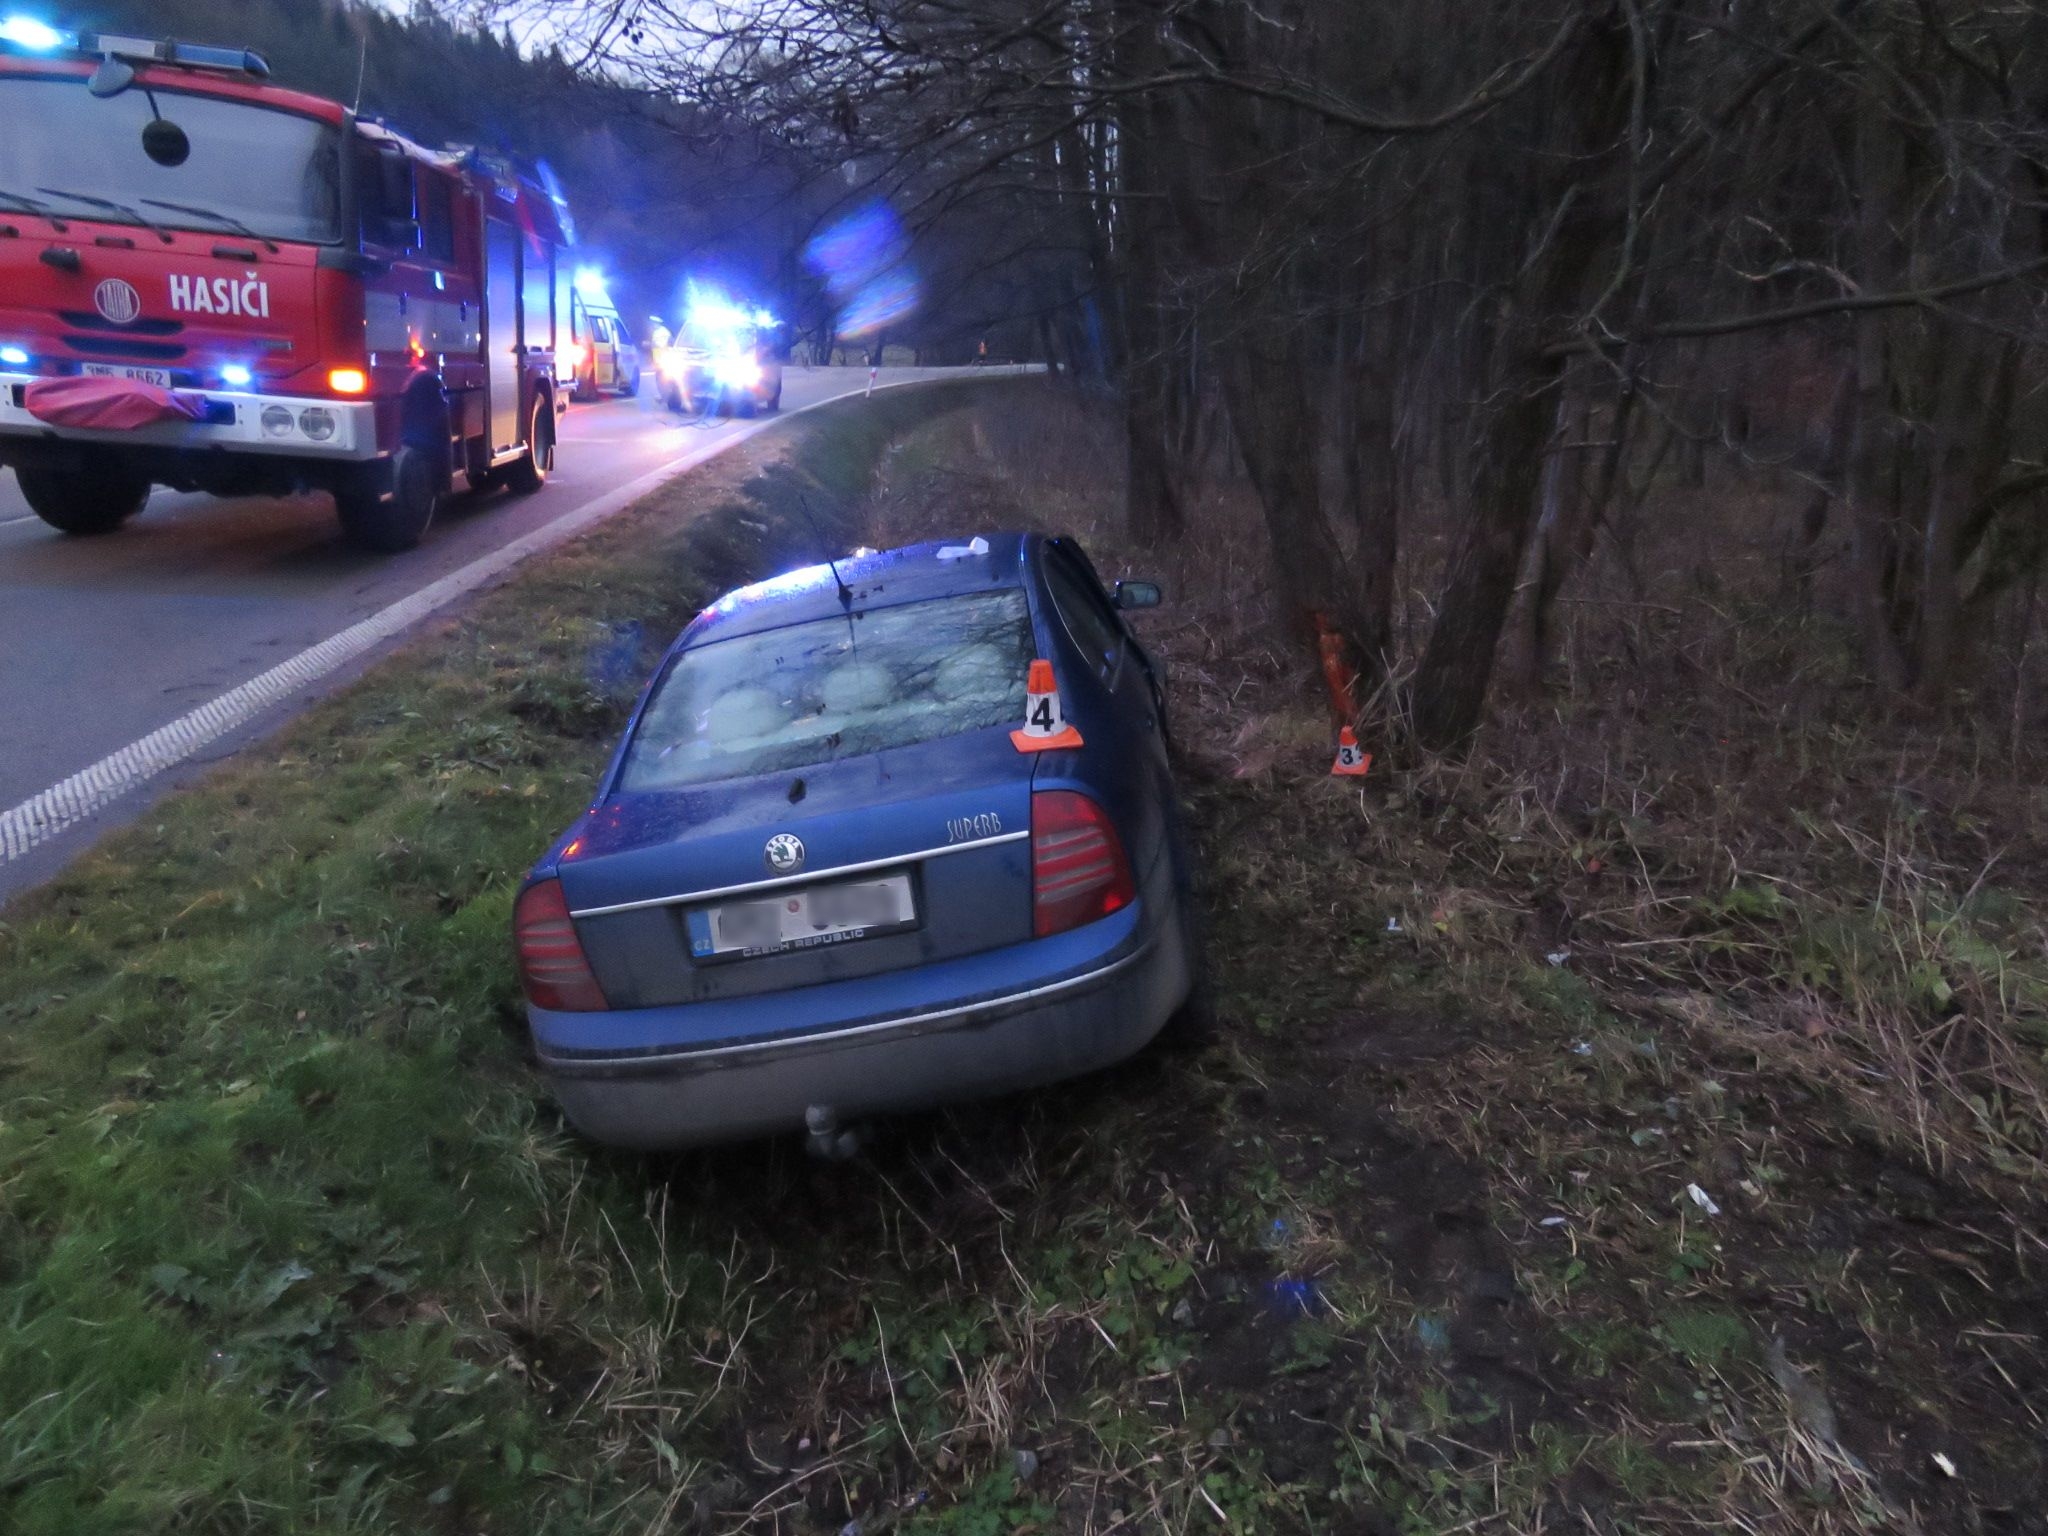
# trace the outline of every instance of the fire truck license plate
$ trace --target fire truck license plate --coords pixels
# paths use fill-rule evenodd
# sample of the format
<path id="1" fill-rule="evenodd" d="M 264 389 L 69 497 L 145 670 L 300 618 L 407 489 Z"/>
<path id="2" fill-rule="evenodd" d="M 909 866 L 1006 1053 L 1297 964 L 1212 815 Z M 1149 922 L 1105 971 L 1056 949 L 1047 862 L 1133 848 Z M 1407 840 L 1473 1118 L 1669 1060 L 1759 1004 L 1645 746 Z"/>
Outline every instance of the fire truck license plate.
<path id="1" fill-rule="evenodd" d="M 126 378 L 166 388 L 171 388 L 171 376 L 167 370 L 144 367 L 86 363 L 81 365 L 82 373 L 89 376 Z"/>

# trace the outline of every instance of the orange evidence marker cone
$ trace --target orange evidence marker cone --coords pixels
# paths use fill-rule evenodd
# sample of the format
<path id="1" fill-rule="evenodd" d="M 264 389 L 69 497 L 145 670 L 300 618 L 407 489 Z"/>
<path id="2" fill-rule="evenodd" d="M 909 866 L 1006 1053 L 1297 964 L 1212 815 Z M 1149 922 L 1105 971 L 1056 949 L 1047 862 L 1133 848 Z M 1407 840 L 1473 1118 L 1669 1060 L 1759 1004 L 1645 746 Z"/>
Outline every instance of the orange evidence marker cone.
<path id="1" fill-rule="evenodd" d="M 1340 731 L 1336 756 L 1331 771 L 1332 776 L 1362 777 L 1367 775 L 1372 762 L 1372 755 L 1362 750 L 1352 728 L 1346 725 Z"/>
<path id="2" fill-rule="evenodd" d="M 1010 733 L 1017 751 L 1028 753 L 1081 747 L 1084 741 L 1078 730 L 1065 722 L 1052 667 L 1048 660 L 1038 659 L 1031 662 L 1028 675 L 1025 726 Z"/>

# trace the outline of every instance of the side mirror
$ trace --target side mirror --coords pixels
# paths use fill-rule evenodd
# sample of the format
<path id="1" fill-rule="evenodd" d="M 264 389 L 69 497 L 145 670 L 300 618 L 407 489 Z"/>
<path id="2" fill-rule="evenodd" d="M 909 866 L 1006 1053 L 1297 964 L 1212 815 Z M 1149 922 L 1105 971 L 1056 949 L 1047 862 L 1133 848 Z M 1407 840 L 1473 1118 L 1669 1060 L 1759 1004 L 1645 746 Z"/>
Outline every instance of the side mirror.
<path id="1" fill-rule="evenodd" d="M 1164 599 L 1163 589 L 1157 582 L 1139 580 L 1117 581 L 1114 590 L 1114 600 L 1116 608 L 1126 611 L 1159 607 Z"/>
<path id="2" fill-rule="evenodd" d="M 393 143 L 378 143 L 377 148 L 377 216 L 371 224 L 385 243 L 403 250 L 414 250 L 420 243 L 420 221 L 414 199 L 416 195 L 412 158 Z"/>

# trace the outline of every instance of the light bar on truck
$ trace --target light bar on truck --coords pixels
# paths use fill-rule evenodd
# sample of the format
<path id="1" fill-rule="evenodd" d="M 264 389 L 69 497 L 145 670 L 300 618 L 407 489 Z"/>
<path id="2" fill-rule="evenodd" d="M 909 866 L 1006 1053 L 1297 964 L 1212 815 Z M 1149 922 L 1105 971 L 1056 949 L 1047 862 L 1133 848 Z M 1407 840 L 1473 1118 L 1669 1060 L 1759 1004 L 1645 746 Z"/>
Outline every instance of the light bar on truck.
<path id="1" fill-rule="evenodd" d="M 42 52 L 55 51 L 71 45 L 71 34 L 64 33 L 35 18 L 22 16 L 11 16 L 0 21 L 0 41 L 30 51 Z"/>
<path id="2" fill-rule="evenodd" d="M 171 39 L 149 39 L 110 34 L 61 31 L 31 17 L 15 16 L 0 20 L 0 44 L 38 53 L 68 52 L 97 58 L 118 58 L 131 62 L 246 74 L 259 79 L 268 78 L 270 71 L 266 59 L 252 51 L 193 44 Z"/>

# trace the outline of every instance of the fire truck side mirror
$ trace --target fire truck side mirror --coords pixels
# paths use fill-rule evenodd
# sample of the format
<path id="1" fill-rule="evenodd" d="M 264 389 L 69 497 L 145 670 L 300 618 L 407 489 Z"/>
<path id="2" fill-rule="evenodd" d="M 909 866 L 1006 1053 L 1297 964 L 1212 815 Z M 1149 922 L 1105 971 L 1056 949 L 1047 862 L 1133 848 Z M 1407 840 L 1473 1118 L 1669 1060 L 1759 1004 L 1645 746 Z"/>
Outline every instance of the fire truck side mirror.
<path id="1" fill-rule="evenodd" d="M 378 145 L 376 164 L 377 231 L 383 243 L 404 250 L 416 249 L 421 243 L 421 233 L 416 214 L 415 162 L 396 145 Z"/>

